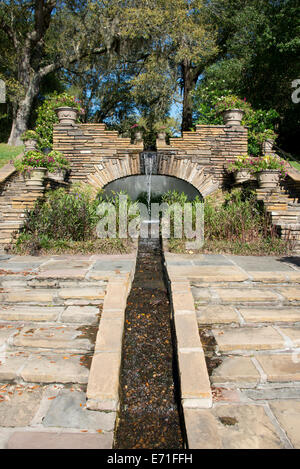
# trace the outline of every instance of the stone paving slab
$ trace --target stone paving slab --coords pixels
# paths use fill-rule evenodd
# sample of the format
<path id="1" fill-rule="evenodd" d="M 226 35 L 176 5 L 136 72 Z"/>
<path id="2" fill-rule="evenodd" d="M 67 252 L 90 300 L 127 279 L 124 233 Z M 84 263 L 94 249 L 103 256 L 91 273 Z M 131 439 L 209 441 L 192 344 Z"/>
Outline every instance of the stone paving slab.
<path id="1" fill-rule="evenodd" d="M 279 258 L 271 256 L 246 256 L 230 255 L 226 255 L 226 258 L 243 269 L 248 272 L 259 272 L 290 272 L 294 270 L 294 266 L 290 263 Z"/>
<path id="2" fill-rule="evenodd" d="M 214 329 L 213 331 L 219 350 L 223 352 L 229 351 L 246 350 L 260 350 L 285 349 L 285 342 L 281 335 L 271 326 L 267 326 L 260 328 L 224 328 L 222 330 Z"/>
<path id="3" fill-rule="evenodd" d="M 222 303 L 231 304 L 231 303 L 235 304 L 237 303 L 241 304 L 246 303 L 276 303 L 280 301 L 280 296 L 274 291 L 270 289 L 245 288 L 241 289 L 231 288 L 214 288 L 215 292 L 220 299 Z"/>
<path id="4" fill-rule="evenodd" d="M 198 306 L 196 309 L 197 319 L 199 324 L 218 324 L 218 323 L 222 324 L 239 323 L 239 317 L 237 312 L 235 308 L 231 306 L 217 305 L 209 305 L 205 306 Z"/>
<path id="5" fill-rule="evenodd" d="M 52 399 L 48 412 L 42 422 L 44 427 L 53 427 L 96 430 L 113 431 L 115 422 L 115 412 L 100 412 L 87 410 L 86 405 L 86 396 L 84 392 L 74 391 L 72 392 L 68 389 L 62 389 L 53 401 Z"/>
<path id="6" fill-rule="evenodd" d="M 109 352 L 105 357 L 106 370 L 99 382 L 98 367 L 92 367 L 95 343 L 103 312 L 105 324 L 123 324 L 126 299 L 134 272 L 136 255 L 135 253 L 124 256 L 95 255 L 91 256 L 48 256 L 39 258 L 28 256 L 16 256 L 0 259 L 3 268 L 0 272 L 1 289 L 0 298 L 0 418 L 0 448 L 111 448 L 118 404 L 118 396 L 121 334 L 115 335 L 112 327 L 104 328 L 104 337 L 99 334 L 99 348 L 109 340 L 117 347 L 115 372 L 110 359 L 114 354 Z M 98 399 L 103 383 L 105 391 L 113 388 L 113 399 L 102 396 Z M 92 396 L 88 401 L 86 393 L 90 380 Z"/>
<path id="7" fill-rule="evenodd" d="M 84 337 L 82 332 L 77 328 L 70 326 L 60 325 L 62 326 L 35 327 L 27 326 L 22 328 L 18 335 L 15 336 L 13 340 L 13 344 L 18 347 L 46 348 L 68 350 L 91 350 L 93 346 L 90 340 Z"/>
<path id="8" fill-rule="evenodd" d="M 282 449 L 286 447 L 280 438 L 276 427 L 266 413 L 262 406 L 252 405 L 222 405 L 216 406 L 210 410 L 193 410 L 189 409 L 185 410 L 185 418 L 188 434 L 189 449 Z"/>
<path id="9" fill-rule="evenodd" d="M 38 306 L 25 306 L 19 305 L 18 307 L 14 307 L 8 306 L 4 308 L 0 308 L 0 320 L 11 321 L 29 321 L 48 322 L 57 321 L 58 317 L 61 315 L 64 310 L 64 307 L 57 307 L 53 306 L 49 307 Z"/>
<path id="10" fill-rule="evenodd" d="M 300 351 L 299 353 L 279 354 L 265 354 L 257 355 L 256 359 L 264 371 L 267 377 L 267 381 L 280 382 L 291 382 L 300 381 Z"/>
<path id="11" fill-rule="evenodd" d="M 288 322 L 292 323 L 300 321 L 300 308 L 287 308 L 283 307 L 279 308 L 247 308 L 239 307 L 238 310 L 242 317 L 246 323 L 282 322 Z"/>
<path id="12" fill-rule="evenodd" d="M 211 378 L 212 383 L 216 384 L 219 383 L 246 383 L 257 384 L 260 380 L 260 374 L 253 363 L 250 357 L 234 357 L 225 357 L 222 362 L 213 372 Z"/>
<path id="13" fill-rule="evenodd" d="M 74 383 L 87 384 L 89 376 L 89 369 L 85 366 L 81 355 L 71 354 L 66 352 L 64 356 L 43 352 L 43 354 L 31 354 L 19 370 L 17 376 L 20 376 L 25 382 L 38 383 Z M 2 367 L 0 367 L 0 380 L 2 376 Z M 21 358 L 17 357 L 20 365 L 21 362 Z"/>
<path id="14" fill-rule="evenodd" d="M 44 432 L 33 431 L 29 432 L 16 432 L 10 437 L 6 447 L 8 449 L 84 449 L 88 450 L 93 449 L 111 449 L 113 441 L 113 433 L 97 434 L 86 433 Z"/>
<path id="15" fill-rule="evenodd" d="M 300 448 L 300 400 L 296 401 L 294 400 L 292 401 L 282 401 L 272 402 L 270 405 L 271 409 L 286 433 L 293 446 L 296 448 Z"/>
<path id="16" fill-rule="evenodd" d="M 8 391 L 0 385 L 1 392 L 0 409 L 0 427 L 20 427 L 29 425 L 37 412 L 42 399 L 43 391 L 43 387 L 30 387 L 26 385 L 17 385 L 15 386 L 10 386 Z"/>
<path id="17" fill-rule="evenodd" d="M 213 399 L 211 409 L 183 408 L 188 439 L 190 448 L 232 449 L 236 448 L 251 449 L 291 448 L 300 446 L 296 436 L 299 428 L 292 419 L 292 409 L 295 402 L 297 418 L 297 400 L 300 396 L 299 372 L 300 356 L 300 316 L 299 301 L 300 263 L 299 258 L 285 258 L 246 256 L 216 255 L 212 256 L 194 255 L 168 255 L 166 259 L 171 284 L 181 279 L 181 284 L 190 283 L 195 305 L 196 318 L 201 329 L 201 338 L 204 345 Z M 181 293 L 188 290 L 189 284 Z"/>

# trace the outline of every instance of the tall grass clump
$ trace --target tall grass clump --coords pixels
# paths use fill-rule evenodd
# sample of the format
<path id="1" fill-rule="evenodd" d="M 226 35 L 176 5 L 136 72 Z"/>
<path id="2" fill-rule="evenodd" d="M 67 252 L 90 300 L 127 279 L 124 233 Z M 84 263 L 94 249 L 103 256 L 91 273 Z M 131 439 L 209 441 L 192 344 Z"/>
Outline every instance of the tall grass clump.
<path id="1" fill-rule="evenodd" d="M 288 253 L 291 247 L 291 243 L 280 238 L 265 211 L 262 203 L 257 200 L 255 192 L 247 189 L 235 189 L 224 195 L 224 201 L 220 204 L 215 204 L 213 199 L 207 198 L 204 205 L 204 246 L 200 251 L 210 253 L 227 253 L 243 255 L 280 255 Z M 175 252 L 184 252 L 184 244 L 182 240 L 170 239 L 169 248 Z M 173 195 L 173 199 L 180 203 L 183 199 L 181 197 Z"/>
<path id="2" fill-rule="evenodd" d="M 73 253 L 80 252 L 126 252 L 131 242 L 124 239 L 119 239 L 117 235 L 116 239 L 98 239 L 96 230 L 97 224 L 105 214 L 98 215 L 97 210 L 101 202 L 108 201 L 118 209 L 119 199 L 119 194 L 115 193 L 108 200 L 101 191 L 96 197 L 92 189 L 88 186 L 75 185 L 68 191 L 62 188 L 49 192 L 46 197 L 35 204 L 34 208 L 26 213 L 25 222 L 20 234 L 18 234 L 15 245 L 11 245 L 8 249 L 21 253 L 30 253 L 35 254 L 41 251 L 58 253 L 69 252 Z M 133 203 L 128 198 L 128 207 Z"/>

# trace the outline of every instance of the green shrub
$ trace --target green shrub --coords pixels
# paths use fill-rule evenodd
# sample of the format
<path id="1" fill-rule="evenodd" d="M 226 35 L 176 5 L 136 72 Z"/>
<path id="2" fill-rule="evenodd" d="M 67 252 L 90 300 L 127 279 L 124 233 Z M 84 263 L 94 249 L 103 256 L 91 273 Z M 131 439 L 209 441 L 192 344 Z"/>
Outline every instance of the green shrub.
<path id="1" fill-rule="evenodd" d="M 41 106 L 38 108 L 37 113 L 36 125 L 35 130 L 39 137 L 39 149 L 49 148 L 53 148 L 53 126 L 59 122 L 56 114 L 55 109 L 62 106 L 74 107 L 79 110 L 79 114 L 83 114 L 83 110 L 81 106 L 81 102 L 75 97 L 71 96 L 66 93 L 60 94 L 54 93 L 52 95 L 47 97 Z"/>
<path id="2" fill-rule="evenodd" d="M 83 187 L 76 185 L 68 192 L 62 188 L 56 190 L 49 193 L 43 201 L 38 201 L 33 209 L 27 212 L 25 222 L 21 232 L 16 242 L 16 252 L 37 252 L 40 250 L 56 252 L 96 252 L 102 249 L 106 252 L 125 252 L 130 243 L 126 240 L 121 240 L 117 237 L 113 239 L 98 239 L 96 229 L 97 223 L 106 214 L 98 215 L 97 211 L 98 207 L 101 202 L 109 202 L 113 204 L 118 212 L 119 208 L 119 194 L 115 193 L 109 198 L 105 197 L 101 190 L 95 199 L 92 189 L 87 186 Z M 132 206 L 132 201 L 128 198 L 128 211 Z M 137 215 L 132 215 L 128 217 L 129 221 Z M 92 243 L 95 243 L 95 248 L 92 247 Z"/>
<path id="3" fill-rule="evenodd" d="M 57 151 L 53 151 L 48 154 L 45 154 L 39 151 L 35 150 L 27 151 L 22 158 L 18 160 L 15 160 L 14 165 L 17 170 L 23 173 L 28 172 L 33 168 L 45 168 L 52 173 L 59 169 L 69 169 L 69 162 L 66 158 L 62 153 Z"/>
<path id="4" fill-rule="evenodd" d="M 289 251 L 289 243 L 279 238 L 274 227 L 265 213 L 263 206 L 256 198 L 256 193 L 250 190 L 235 189 L 230 193 L 225 194 L 225 202 L 216 207 L 212 200 L 206 199 L 204 205 L 204 243 L 203 252 L 225 252 L 234 254 L 251 255 L 257 255 L 282 254 Z M 185 251 L 185 240 L 171 238 L 169 242 L 169 248 L 175 252 L 181 252 Z M 181 203 L 187 199 L 185 195 L 173 192 L 166 197 L 169 201 Z"/>
<path id="5" fill-rule="evenodd" d="M 223 119 L 220 111 L 234 107 L 241 107 L 245 112 L 242 122 L 248 129 L 248 155 L 258 156 L 262 154 L 262 148 L 261 143 L 269 138 L 276 138 L 275 130 L 275 126 L 280 117 L 276 110 L 272 109 L 265 110 L 263 109 L 253 109 L 248 102 L 241 99 L 236 96 L 232 95 L 231 90 L 219 90 L 215 89 L 216 84 L 212 83 L 212 86 L 200 87 L 197 92 L 196 103 L 196 110 L 197 118 L 195 123 L 201 125 L 223 125 Z"/>

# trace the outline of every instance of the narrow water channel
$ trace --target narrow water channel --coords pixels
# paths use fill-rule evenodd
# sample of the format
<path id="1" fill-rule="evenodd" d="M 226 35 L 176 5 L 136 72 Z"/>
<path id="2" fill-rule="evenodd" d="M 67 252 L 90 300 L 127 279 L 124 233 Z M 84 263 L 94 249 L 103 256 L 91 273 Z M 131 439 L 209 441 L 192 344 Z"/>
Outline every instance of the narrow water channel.
<path id="1" fill-rule="evenodd" d="M 167 287 L 165 282 L 160 239 L 140 239 L 136 271 L 131 291 L 128 298 L 125 316 L 125 326 L 122 355 L 122 364 L 120 380 L 120 409 L 118 423 L 115 436 L 115 449 L 182 449 L 184 444 L 182 434 L 176 396 L 176 371 L 174 366 L 170 316 L 170 307 Z"/>

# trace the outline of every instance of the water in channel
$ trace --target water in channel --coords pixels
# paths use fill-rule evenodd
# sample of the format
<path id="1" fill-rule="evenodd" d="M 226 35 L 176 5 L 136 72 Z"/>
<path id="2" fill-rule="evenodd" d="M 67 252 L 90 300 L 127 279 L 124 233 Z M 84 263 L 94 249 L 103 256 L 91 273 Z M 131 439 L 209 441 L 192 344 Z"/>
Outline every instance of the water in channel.
<path id="1" fill-rule="evenodd" d="M 115 436 L 115 449 L 182 449 L 184 445 L 178 406 L 176 379 L 176 365 L 174 361 L 172 342 L 169 298 L 164 276 L 160 239 L 144 239 L 140 238 L 135 277 L 128 299 L 125 315 L 125 325 L 122 354 L 122 362 L 120 380 L 120 408 Z"/>

